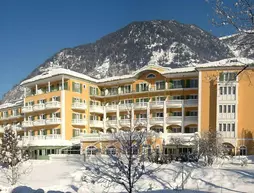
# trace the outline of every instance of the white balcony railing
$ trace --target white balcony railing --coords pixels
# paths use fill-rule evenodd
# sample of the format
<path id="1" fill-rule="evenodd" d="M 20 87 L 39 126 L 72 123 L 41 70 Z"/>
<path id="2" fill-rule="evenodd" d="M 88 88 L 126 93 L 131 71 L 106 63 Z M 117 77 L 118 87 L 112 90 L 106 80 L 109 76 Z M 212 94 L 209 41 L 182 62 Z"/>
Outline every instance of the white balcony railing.
<path id="1" fill-rule="evenodd" d="M 46 125 L 46 119 L 40 119 L 33 121 L 33 125 L 36 126 Z"/>
<path id="2" fill-rule="evenodd" d="M 49 101 L 51 102 L 47 102 L 46 105 L 46 109 L 51 109 L 60 108 L 61 107 L 61 103 L 58 101 Z"/>
<path id="3" fill-rule="evenodd" d="M 33 110 L 33 106 L 26 106 L 22 107 L 22 113 L 32 112 Z"/>
<path id="4" fill-rule="evenodd" d="M 150 108 L 163 108 L 164 106 L 164 101 L 152 101 L 154 102 L 150 102 Z"/>
<path id="5" fill-rule="evenodd" d="M 78 102 L 74 102 L 72 105 L 72 109 L 85 110 L 87 107 L 85 103 Z"/>
<path id="6" fill-rule="evenodd" d="M 185 116 L 184 120 L 186 124 L 197 124 L 198 122 L 198 116 Z"/>
<path id="7" fill-rule="evenodd" d="M 22 136 L 22 140 L 32 141 L 35 140 L 49 140 L 58 139 L 62 139 L 62 138 L 61 134 L 52 134 L 48 135 L 44 135 L 28 136 Z"/>
<path id="8" fill-rule="evenodd" d="M 103 106 L 97 105 L 90 105 L 90 112 L 100 113 L 103 114 Z"/>
<path id="9" fill-rule="evenodd" d="M 198 99 L 189 99 L 187 100 L 184 101 L 185 106 L 198 106 Z"/>
<path id="10" fill-rule="evenodd" d="M 119 110 L 122 111 L 130 111 L 132 107 L 133 104 L 131 103 L 127 103 L 125 104 L 120 104 L 119 106 Z"/>
<path id="11" fill-rule="evenodd" d="M 148 106 L 148 102 L 137 102 L 139 103 L 134 103 L 134 108 L 137 109 L 146 109 Z"/>
<path id="12" fill-rule="evenodd" d="M 121 119 L 119 122 L 120 126 L 122 127 L 126 126 L 124 127 L 130 127 L 130 121 L 131 123 L 130 119 Z"/>
<path id="13" fill-rule="evenodd" d="M 88 122 L 84 119 L 73 119 L 72 121 L 72 125 L 86 125 L 87 123 Z"/>
<path id="14" fill-rule="evenodd" d="M 109 112 L 115 112 L 117 109 L 117 105 L 109 105 L 107 106 L 106 107 L 106 111 Z"/>
<path id="15" fill-rule="evenodd" d="M 106 122 L 108 127 L 113 127 L 117 126 L 117 120 L 107 120 Z"/>
<path id="16" fill-rule="evenodd" d="M 182 116 L 168 116 L 166 119 L 167 124 L 180 124 L 182 121 Z"/>
<path id="17" fill-rule="evenodd" d="M 61 118 L 55 117 L 56 118 L 51 118 L 46 120 L 46 124 L 49 125 L 57 124 L 61 124 Z"/>
<path id="18" fill-rule="evenodd" d="M 103 126 L 103 121 L 97 120 L 90 120 L 90 127 L 102 128 Z"/>
<path id="19" fill-rule="evenodd" d="M 150 124 L 154 125 L 157 124 L 163 124 L 164 118 L 165 117 L 152 117 L 150 120 Z"/>
<path id="20" fill-rule="evenodd" d="M 235 119 L 235 115 L 236 117 L 235 113 L 219 113 L 218 115 L 218 119 L 225 120 L 230 120 Z"/>
<path id="21" fill-rule="evenodd" d="M 183 100 L 170 100 L 166 102 L 166 106 L 169 107 L 181 108 L 183 104 Z"/>
<path id="22" fill-rule="evenodd" d="M 32 127 L 33 125 L 33 121 L 23 121 L 22 124 L 23 127 Z"/>
<path id="23" fill-rule="evenodd" d="M 44 110 L 46 106 L 45 105 L 44 103 L 40 104 L 35 104 L 33 107 L 33 111 L 35 111 Z"/>
<path id="24" fill-rule="evenodd" d="M 115 139 L 111 133 L 80 133 L 79 137 L 78 135 L 77 137 L 83 141 L 96 141 L 94 142 L 100 141 L 104 141 L 115 140 Z"/>

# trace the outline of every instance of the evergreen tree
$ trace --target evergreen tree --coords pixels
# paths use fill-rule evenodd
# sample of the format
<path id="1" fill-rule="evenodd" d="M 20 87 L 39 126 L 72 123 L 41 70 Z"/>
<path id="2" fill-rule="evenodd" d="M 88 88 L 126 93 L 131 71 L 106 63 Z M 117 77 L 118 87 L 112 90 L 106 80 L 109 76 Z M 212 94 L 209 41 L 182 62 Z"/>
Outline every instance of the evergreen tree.
<path id="1" fill-rule="evenodd" d="M 23 148 L 18 146 L 18 139 L 16 133 L 12 128 L 10 125 L 6 126 L 4 130 L 4 134 L 2 140 L 2 144 L 0 150 L 0 166 L 2 171 L 5 175 L 8 181 L 12 185 L 16 184 L 20 176 L 20 175 L 24 173 L 23 169 L 21 167 L 21 163 L 22 163 L 28 159 L 28 155 L 27 153 L 23 153 L 22 149 Z"/>

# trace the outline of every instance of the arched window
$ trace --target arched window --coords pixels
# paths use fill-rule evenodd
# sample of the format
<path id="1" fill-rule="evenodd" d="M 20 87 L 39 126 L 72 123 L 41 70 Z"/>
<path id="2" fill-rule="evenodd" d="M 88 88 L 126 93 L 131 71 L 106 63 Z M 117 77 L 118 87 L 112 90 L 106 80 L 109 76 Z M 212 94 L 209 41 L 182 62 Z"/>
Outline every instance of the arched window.
<path id="1" fill-rule="evenodd" d="M 153 74 L 151 73 L 147 75 L 147 78 L 150 79 L 157 77 Z"/>
<path id="2" fill-rule="evenodd" d="M 97 155 L 95 154 L 99 151 L 98 150 L 97 148 L 93 146 L 89 146 L 89 148 L 88 146 L 86 151 L 87 155 Z"/>

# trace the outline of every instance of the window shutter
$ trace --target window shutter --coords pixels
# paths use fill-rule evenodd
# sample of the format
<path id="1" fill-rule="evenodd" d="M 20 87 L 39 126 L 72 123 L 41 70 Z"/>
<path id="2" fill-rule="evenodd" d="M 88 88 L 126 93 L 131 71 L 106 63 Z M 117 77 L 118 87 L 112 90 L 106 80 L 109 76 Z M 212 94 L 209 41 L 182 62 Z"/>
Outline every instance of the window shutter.
<path id="1" fill-rule="evenodd" d="M 124 93 L 124 86 L 121 86 L 120 89 L 121 93 Z"/>
<path id="2" fill-rule="evenodd" d="M 136 102 L 139 103 L 139 99 L 136 99 Z"/>
<path id="3" fill-rule="evenodd" d="M 169 89 L 172 88 L 173 88 L 173 80 L 170 80 L 169 83 Z"/>
<path id="4" fill-rule="evenodd" d="M 124 101 L 122 99 L 121 104 L 124 104 Z"/>
<path id="5" fill-rule="evenodd" d="M 149 102 L 149 98 L 145 98 L 144 100 L 145 102 Z"/>
<path id="6" fill-rule="evenodd" d="M 49 130 L 48 128 L 47 133 L 52 134 L 52 130 L 50 128 Z"/>
<path id="7" fill-rule="evenodd" d="M 61 134 L 61 130 L 59 129 L 55 130 L 57 131 L 57 134 Z"/>
<path id="8" fill-rule="evenodd" d="M 223 81 L 223 73 L 220 73 L 219 76 L 219 81 Z"/>
<path id="9" fill-rule="evenodd" d="M 75 98 L 73 96 L 72 101 L 73 104 L 75 102 Z"/>
<path id="10" fill-rule="evenodd" d="M 100 89 L 96 88 L 96 95 L 99 95 L 99 90 Z"/>
<path id="11" fill-rule="evenodd" d="M 90 87 L 90 95 L 92 95 L 92 90 L 93 90 L 91 86 Z"/>
<path id="12" fill-rule="evenodd" d="M 72 119 L 75 119 L 75 115 L 76 114 L 72 113 Z"/>
<path id="13" fill-rule="evenodd" d="M 82 114 L 80 114 L 80 119 L 82 119 Z"/>
<path id="14" fill-rule="evenodd" d="M 76 83 L 72 82 L 72 91 L 76 91 L 74 90 L 75 88 L 75 84 Z"/>
<path id="15" fill-rule="evenodd" d="M 139 92 L 139 84 L 136 84 L 136 92 Z"/>
<path id="16" fill-rule="evenodd" d="M 152 101 L 156 101 L 156 98 L 154 97 L 152 97 Z"/>
<path id="17" fill-rule="evenodd" d="M 73 129 L 73 137 L 75 137 L 75 129 Z"/>
<path id="18" fill-rule="evenodd" d="M 186 88 L 190 88 L 190 80 L 186 80 Z"/>
<path id="19" fill-rule="evenodd" d="M 82 103 L 82 99 L 80 97 L 79 102 Z"/>
<path id="20" fill-rule="evenodd" d="M 43 130 L 43 135 L 47 135 L 47 131 L 45 130 Z"/>
<path id="21" fill-rule="evenodd" d="M 79 90 L 81 94 L 82 92 L 82 84 L 80 82 L 79 87 L 80 85 L 80 90 Z"/>
<path id="22" fill-rule="evenodd" d="M 136 118 L 139 118 L 139 114 L 136 114 Z"/>
<path id="23" fill-rule="evenodd" d="M 68 90 L 68 82 L 64 82 L 64 90 Z"/>
<path id="24" fill-rule="evenodd" d="M 152 117 L 156 117 L 156 113 L 152 113 Z"/>

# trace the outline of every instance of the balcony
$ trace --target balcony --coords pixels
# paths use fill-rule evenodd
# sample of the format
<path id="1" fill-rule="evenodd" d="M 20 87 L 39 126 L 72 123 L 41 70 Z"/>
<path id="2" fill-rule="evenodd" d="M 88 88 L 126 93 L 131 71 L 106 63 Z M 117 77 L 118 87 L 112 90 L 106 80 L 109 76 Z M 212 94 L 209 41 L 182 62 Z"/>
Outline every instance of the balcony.
<path id="1" fill-rule="evenodd" d="M 38 119 L 37 121 L 36 119 L 33 123 L 34 126 L 41 126 L 46 125 L 46 119 Z"/>
<path id="2" fill-rule="evenodd" d="M 134 103 L 134 109 L 137 110 L 143 110 L 148 108 L 148 102 L 137 102 L 139 103 Z"/>
<path id="3" fill-rule="evenodd" d="M 9 119 L 17 119 L 22 117 L 22 115 L 20 114 L 15 114 L 17 115 L 12 115 L 7 118 Z"/>
<path id="4" fill-rule="evenodd" d="M 235 119 L 235 113 L 219 113 L 218 115 L 218 119 L 223 120 L 230 120 Z"/>
<path id="5" fill-rule="evenodd" d="M 21 131 L 22 129 L 23 128 L 19 125 L 12 125 L 12 129 L 17 131 Z"/>
<path id="6" fill-rule="evenodd" d="M 107 120 L 107 121 L 106 124 L 107 122 L 107 127 L 117 127 L 117 120 Z"/>
<path id="7" fill-rule="evenodd" d="M 198 116 L 185 116 L 184 121 L 186 126 L 187 125 L 194 124 L 198 124 Z"/>
<path id="8" fill-rule="evenodd" d="M 164 117 L 152 117 L 150 120 L 150 124 L 153 125 L 162 125 L 164 120 Z"/>
<path id="9" fill-rule="evenodd" d="M 154 102 L 150 102 L 150 108 L 153 109 L 160 109 L 164 107 L 164 101 L 152 101 Z"/>
<path id="10" fill-rule="evenodd" d="M 90 105 L 90 112 L 93 113 L 98 113 L 103 114 L 104 110 L 103 111 L 103 106 L 97 105 Z"/>
<path id="11" fill-rule="evenodd" d="M 47 102 L 46 105 L 46 109 L 56 109 L 61 107 L 61 103 L 58 101 L 49 101 L 51 102 Z"/>
<path id="12" fill-rule="evenodd" d="M 219 95 L 218 98 L 219 101 L 235 101 L 236 99 L 236 95 L 234 94 L 230 94 L 232 95 L 226 94 L 228 95 L 224 94 L 226 95 Z"/>
<path id="13" fill-rule="evenodd" d="M 109 133 L 80 133 L 79 137 L 78 135 L 77 137 L 81 139 L 81 141 L 95 141 L 93 142 L 102 141 L 106 141 L 115 140 L 113 135 Z"/>
<path id="14" fill-rule="evenodd" d="M 166 123 L 172 125 L 180 125 L 182 122 L 182 116 L 168 116 L 166 119 Z"/>
<path id="15" fill-rule="evenodd" d="M 103 128 L 103 121 L 97 120 L 90 120 L 90 127 Z"/>
<path id="16" fill-rule="evenodd" d="M 72 109 L 79 110 L 85 110 L 87 107 L 85 103 L 78 102 L 74 102 L 72 105 Z"/>
<path id="17" fill-rule="evenodd" d="M 130 121 L 131 123 L 130 119 L 121 119 L 119 122 L 120 126 L 123 127 L 130 127 Z"/>
<path id="18" fill-rule="evenodd" d="M 134 104 L 130 103 L 127 103 L 125 104 L 120 104 L 119 107 L 119 111 L 130 111 L 132 109 L 132 105 Z"/>
<path id="19" fill-rule="evenodd" d="M 183 100 L 170 100 L 166 102 L 166 106 L 169 108 L 181 108 L 183 104 Z"/>
<path id="20" fill-rule="evenodd" d="M 9 116 L 4 116 L 0 118 L 0 120 L 5 120 L 9 119 Z"/>
<path id="21" fill-rule="evenodd" d="M 61 118 L 60 118 L 54 117 L 56 118 L 51 118 L 46 120 L 46 124 L 49 125 L 61 124 Z"/>
<path id="22" fill-rule="evenodd" d="M 26 113 L 34 111 L 33 110 L 33 106 L 25 106 L 23 107 L 22 108 L 22 113 Z"/>
<path id="23" fill-rule="evenodd" d="M 197 107 L 198 105 L 198 99 L 189 99 L 184 101 L 184 105 L 187 107 Z"/>
<path id="24" fill-rule="evenodd" d="M 0 127 L 0 133 L 4 133 L 4 127 Z"/>
<path id="25" fill-rule="evenodd" d="M 33 126 L 33 121 L 23 121 L 22 123 L 22 127 L 33 127 L 34 125 Z"/>
<path id="26" fill-rule="evenodd" d="M 83 126 L 87 125 L 87 121 L 84 119 L 73 119 L 72 121 L 72 125 L 79 125 Z"/>
<path id="27" fill-rule="evenodd" d="M 110 105 L 106 106 L 106 112 L 116 112 L 117 108 L 117 105 Z"/>
<path id="28" fill-rule="evenodd" d="M 137 127 L 142 126 L 146 126 L 148 121 L 147 122 L 147 118 L 138 118 L 134 120 L 134 126 Z"/>
<path id="29" fill-rule="evenodd" d="M 33 107 L 33 111 L 37 111 L 44 110 L 46 107 L 44 103 L 40 104 L 35 104 Z"/>

